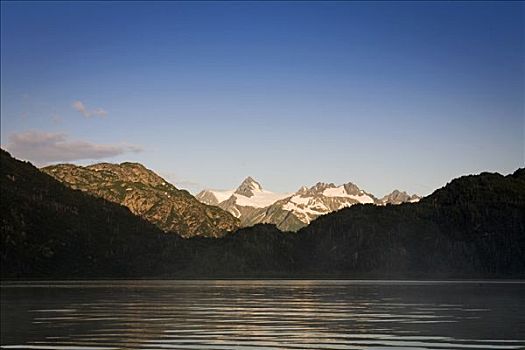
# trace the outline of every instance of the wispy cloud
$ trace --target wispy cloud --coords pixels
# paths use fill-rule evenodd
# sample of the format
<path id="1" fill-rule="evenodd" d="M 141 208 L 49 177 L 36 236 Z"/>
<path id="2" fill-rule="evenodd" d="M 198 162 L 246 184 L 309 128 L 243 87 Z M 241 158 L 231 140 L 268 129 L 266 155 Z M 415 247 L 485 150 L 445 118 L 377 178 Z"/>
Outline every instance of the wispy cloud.
<path id="1" fill-rule="evenodd" d="M 72 102 L 72 107 L 84 116 L 84 117 L 89 118 L 93 116 L 98 116 L 103 117 L 107 115 L 108 113 L 107 111 L 101 108 L 97 108 L 90 110 L 89 110 L 83 102 L 79 100 Z"/>
<path id="2" fill-rule="evenodd" d="M 140 147 L 126 144 L 115 144 L 113 145 L 92 143 L 87 141 L 70 139 L 67 134 L 35 131 L 28 131 L 30 132 L 15 133 L 8 135 L 8 144 L 4 147 L 16 157 L 32 161 L 38 164 L 49 162 L 73 161 L 85 159 L 99 159 L 112 157 L 128 153 L 135 153 L 143 151 Z"/>

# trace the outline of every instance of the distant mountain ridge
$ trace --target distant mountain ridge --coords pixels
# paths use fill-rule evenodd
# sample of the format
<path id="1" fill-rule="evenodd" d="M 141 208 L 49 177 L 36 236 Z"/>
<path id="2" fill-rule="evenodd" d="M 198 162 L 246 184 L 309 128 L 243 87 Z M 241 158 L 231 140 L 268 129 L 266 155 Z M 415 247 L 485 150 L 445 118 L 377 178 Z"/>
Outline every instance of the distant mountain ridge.
<path id="1" fill-rule="evenodd" d="M 237 189 L 220 191 L 210 190 L 204 190 L 197 194 L 196 198 L 206 204 L 218 206 L 240 219 L 241 226 L 246 227 L 261 223 L 275 224 L 282 231 L 296 231 L 307 225 L 313 220 L 322 215 L 356 204 L 373 204 L 377 205 L 398 204 L 409 202 L 417 202 L 421 197 L 396 190 L 380 199 L 369 193 L 362 190 L 356 185 L 351 182 L 338 186 L 332 183 L 324 183 L 320 182 L 309 188 L 303 185 L 296 193 L 276 193 L 264 190 L 260 183 L 251 177 L 247 177 Z"/>
<path id="2" fill-rule="evenodd" d="M 384 205 L 389 204 L 400 204 L 408 202 L 412 203 L 414 202 L 418 202 L 421 198 L 421 197 L 415 194 L 411 195 L 404 191 L 402 192 L 398 190 L 394 190 L 394 191 L 387 195 L 386 195 L 379 200 L 380 203 Z"/>
<path id="3" fill-rule="evenodd" d="M 211 237 L 219 237 L 238 228 L 240 222 L 230 214 L 217 207 L 206 205 L 196 200 L 191 194 L 184 190 L 180 190 L 141 164 L 125 162 L 120 164 L 102 163 L 95 164 L 84 167 L 70 164 L 62 164 L 45 167 L 41 170 L 68 186 L 128 207 L 132 213 L 147 220 L 166 232 L 174 232 L 184 237 L 202 236 Z"/>

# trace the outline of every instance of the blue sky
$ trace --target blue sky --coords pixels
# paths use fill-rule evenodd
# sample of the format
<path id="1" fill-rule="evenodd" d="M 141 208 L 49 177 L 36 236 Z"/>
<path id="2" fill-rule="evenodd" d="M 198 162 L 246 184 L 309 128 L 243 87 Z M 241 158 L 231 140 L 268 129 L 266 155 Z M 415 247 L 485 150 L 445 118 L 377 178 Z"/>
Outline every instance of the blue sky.
<path id="1" fill-rule="evenodd" d="M 340 184 L 350 181 L 379 196 L 396 188 L 425 195 L 457 176 L 484 171 L 511 172 L 524 165 L 525 4 L 518 2 L 309 2 L 1 2 L 1 147 L 40 165 L 66 161 L 76 163 L 138 161 L 192 192 L 204 188 L 234 188 L 249 174 L 260 181 L 265 188 L 276 191 L 291 191 L 320 181 Z"/>

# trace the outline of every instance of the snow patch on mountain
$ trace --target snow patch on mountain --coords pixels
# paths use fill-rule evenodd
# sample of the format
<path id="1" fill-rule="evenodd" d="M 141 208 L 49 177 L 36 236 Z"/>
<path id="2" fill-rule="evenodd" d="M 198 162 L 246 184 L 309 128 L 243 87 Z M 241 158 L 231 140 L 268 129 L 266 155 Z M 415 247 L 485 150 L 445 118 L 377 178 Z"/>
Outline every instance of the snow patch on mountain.
<path id="1" fill-rule="evenodd" d="M 288 198 L 286 202 L 282 205 L 282 209 L 288 211 L 292 212 L 298 219 L 306 224 L 308 224 L 315 218 L 321 215 L 330 211 L 330 209 L 318 198 L 308 197 L 304 197 L 299 195 L 295 195 L 289 198 Z"/>
<path id="2" fill-rule="evenodd" d="M 216 197 L 218 202 L 222 202 L 226 200 L 232 196 L 234 192 L 233 190 L 227 190 L 223 191 L 211 191 L 215 196 Z"/>
<path id="3" fill-rule="evenodd" d="M 260 189 L 262 190 L 257 191 L 253 191 L 252 196 L 249 197 L 236 193 L 232 195 L 236 198 L 236 204 L 242 206 L 252 207 L 259 208 L 263 208 L 271 205 L 277 201 L 284 198 L 288 197 L 291 193 L 276 193 L 264 190 Z"/>
<path id="4" fill-rule="evenodd" d="M 369 203 L 372 204 L 375 202 L 372 197 L 364 193 L 364 191 L 359 191 L 359 194 L 356 195 L 347 193 L 346 189 L 345 189 L 344 185 L 333 188 L 328 188 L 323 191 L 323 195 L 327 197 L 331 197 L 350 198 L 355 200 L 360 203 L 365 204 Z"/>

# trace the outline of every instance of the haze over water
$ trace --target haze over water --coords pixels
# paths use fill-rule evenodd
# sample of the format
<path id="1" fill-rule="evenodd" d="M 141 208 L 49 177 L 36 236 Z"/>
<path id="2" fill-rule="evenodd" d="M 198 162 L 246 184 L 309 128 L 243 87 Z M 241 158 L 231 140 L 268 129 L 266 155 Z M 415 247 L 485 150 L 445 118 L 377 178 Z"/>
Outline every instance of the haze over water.
<path id="1" fill-rule="evenodd" d="M 525 284 L 518 282 L 422 282 L 400 281 L 218 281 L 139 281 L 41 282 L 14 282 L 2 284 L 1 303 L 2 311 L 1 340 L 2 348 L 53 349 L 305 349 L 525 349 Z"/>

